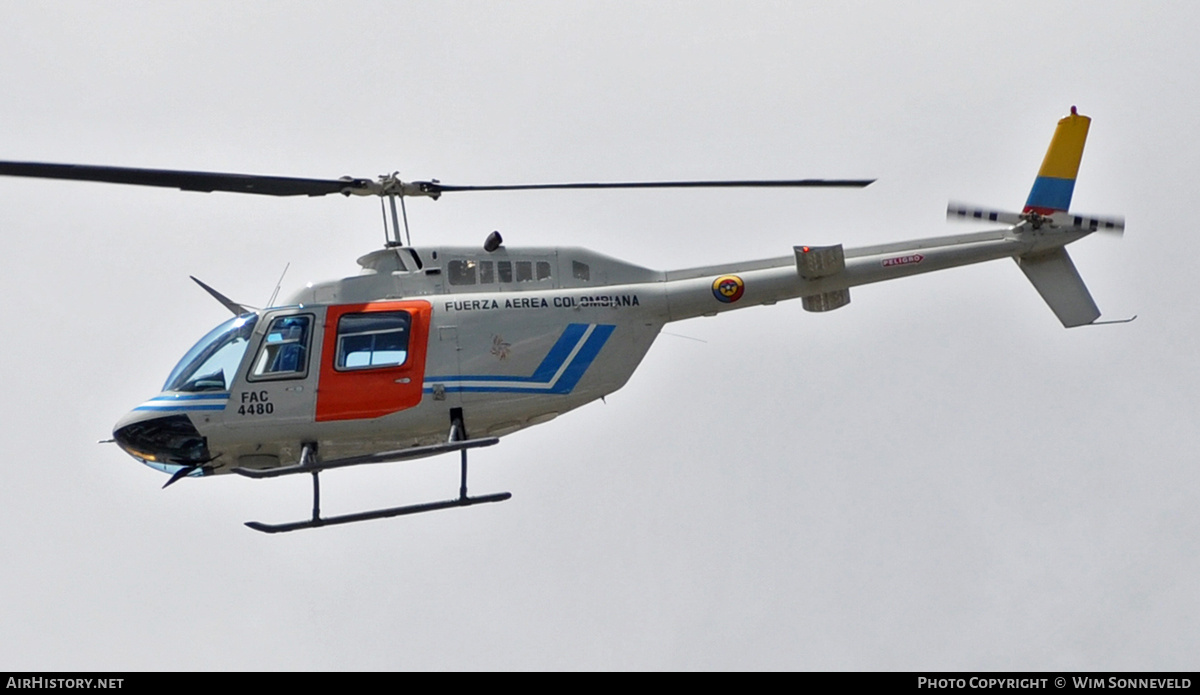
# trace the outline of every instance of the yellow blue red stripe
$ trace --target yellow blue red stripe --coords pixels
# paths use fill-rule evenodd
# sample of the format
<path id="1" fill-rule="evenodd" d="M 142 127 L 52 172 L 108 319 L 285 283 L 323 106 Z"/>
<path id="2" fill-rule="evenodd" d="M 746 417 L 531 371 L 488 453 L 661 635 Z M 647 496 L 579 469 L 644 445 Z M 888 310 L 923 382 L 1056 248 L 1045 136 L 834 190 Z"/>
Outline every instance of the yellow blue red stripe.
<path id="1" fill-rule="evenodd" d="M 1068 210 L 1072 196 L 1091 120 L 1088 116 L 1080 115 L 1073 106 L 1070 115 L 1060 120 L 1057 127 L 1023 211 L 1047 214 Z"/>

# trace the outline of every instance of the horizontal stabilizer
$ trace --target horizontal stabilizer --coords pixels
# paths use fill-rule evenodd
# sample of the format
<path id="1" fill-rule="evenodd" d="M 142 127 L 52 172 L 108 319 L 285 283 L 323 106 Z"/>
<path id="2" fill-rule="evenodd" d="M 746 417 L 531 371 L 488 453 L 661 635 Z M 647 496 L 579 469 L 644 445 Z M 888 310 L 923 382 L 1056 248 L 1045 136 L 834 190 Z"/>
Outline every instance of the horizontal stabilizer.
<path id="1" fill-rule="evenodd" d="M 1015 259 L 1023 272 L 1065 327 L 1072 327 L 1091 324 L 1099 317 L 1100 313 L 1065 248 L 1061 247 L 1050 252 L 1027 257 L 1019 257 Z"/>

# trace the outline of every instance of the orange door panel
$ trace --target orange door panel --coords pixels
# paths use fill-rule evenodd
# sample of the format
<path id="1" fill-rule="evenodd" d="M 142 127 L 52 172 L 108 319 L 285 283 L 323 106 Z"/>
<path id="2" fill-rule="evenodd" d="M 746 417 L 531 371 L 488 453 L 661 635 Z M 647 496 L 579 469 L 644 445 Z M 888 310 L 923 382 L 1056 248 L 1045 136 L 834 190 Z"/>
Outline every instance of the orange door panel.
<path id="1" fill-rule="evenodd" d="M 421 402 L 430 322 L 432 310 L 429 301 L 389 301 L 327 307 L 316 409 L 316 421 L 327 421 L 375 418 L 415 406 Z"/>

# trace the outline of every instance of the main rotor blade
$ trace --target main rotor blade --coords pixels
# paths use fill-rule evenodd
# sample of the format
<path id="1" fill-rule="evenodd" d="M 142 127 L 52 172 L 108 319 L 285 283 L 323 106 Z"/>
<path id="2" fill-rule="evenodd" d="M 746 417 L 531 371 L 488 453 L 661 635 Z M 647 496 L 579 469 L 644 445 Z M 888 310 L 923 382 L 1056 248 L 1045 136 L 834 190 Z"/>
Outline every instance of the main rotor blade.
<path id="1" fill-rule="evenodd" d="M 0 175 L 24 177 L 101 182 L 172 188 L 188 191 L 212 192 L 218 191 L 278 196 L 322 196 L 335 193 L 346 195 L 384 195 L 438 197 L 444 192 L 573 189 L 742 188 L 786 188 L 805 187 L 828 188 L 861 188 L 873 183 L 873 179 L 728 180 L 706 181 L 596 182 L 467 186 L 447 185 L 435 180 L 410 182 L 401 181 L 394 175 L 383 175 L 378 181 L 361 178 L 318 179 L 211 172 L 29 162 L 0 161 Z"/>
<path id="2" fill-rule="evenodd" d="M 0 175 L 25 177 L 102 182 L 173 188 L 188 191 L 210 192 L 219 191 L 279 196 L 322 196 L 334 193 L 348 194 L 369 189 L 377 185 L 371 180 L 346 177 L 339 179 L 315 179 L 224 173 L 83 165 L 0 161 Z"/>
<path id="3" fill-rule="evenodd" d="M 446 185 L 436 181 L 421 181 L 413 183 L 432 194 L 440 194 L 446 192 L 479 191 L 539 190 L 556 189 L 640 189 L 663 188 L 756 188 L 812 187 L 829 188 L 841 187 L 860 188 L 870 185 L 875 179 L 801 179 L 799 180 L 754 180 L 611 182 L 529 184 L 474 186 L 464 186 Z"/>

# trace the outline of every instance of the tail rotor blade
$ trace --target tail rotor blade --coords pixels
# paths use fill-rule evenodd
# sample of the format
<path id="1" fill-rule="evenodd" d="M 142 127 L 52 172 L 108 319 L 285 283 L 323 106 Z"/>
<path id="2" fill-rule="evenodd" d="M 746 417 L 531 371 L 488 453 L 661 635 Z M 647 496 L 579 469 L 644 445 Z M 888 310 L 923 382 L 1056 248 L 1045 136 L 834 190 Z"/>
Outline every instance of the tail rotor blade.
<path id="1" fill-rule="evenodd" d="M 1120 216 L 1101 216 L 1079 215 L 1061 212 L 1045 215 L 1035 212 L 1016 213 L 981 207 L 963 203 L 951 202 L 947 209 L 947 220 L 993 222 L 1009 225 L 1016 225 L 1030 221 L 1036 228 L 1044 224 L 1059 228 L 1070 227 L 1085 231 L 1113 233 L 1119 235 L 1123 234 L 1125 226 L 1124 218 Z"/>
<path id="2" fill-rule="evenodd" d="M 948 203 L 947 214 L 947 220 L 959 220 L 993 222 L 1010 225 L 1020 224 L 1025 218 L 1019 213 L 1008 212 L 955 202 Z"/>
<path id="3" fill-rule="evenodd" d="M 1088 230 L 1115 234 L 1119 236 L 1123 235 L 1125 227 L 1125 221 L 1123 216 L 1101 216 L 1071 215 L 1071 222 L 1075 227 Z"/>

